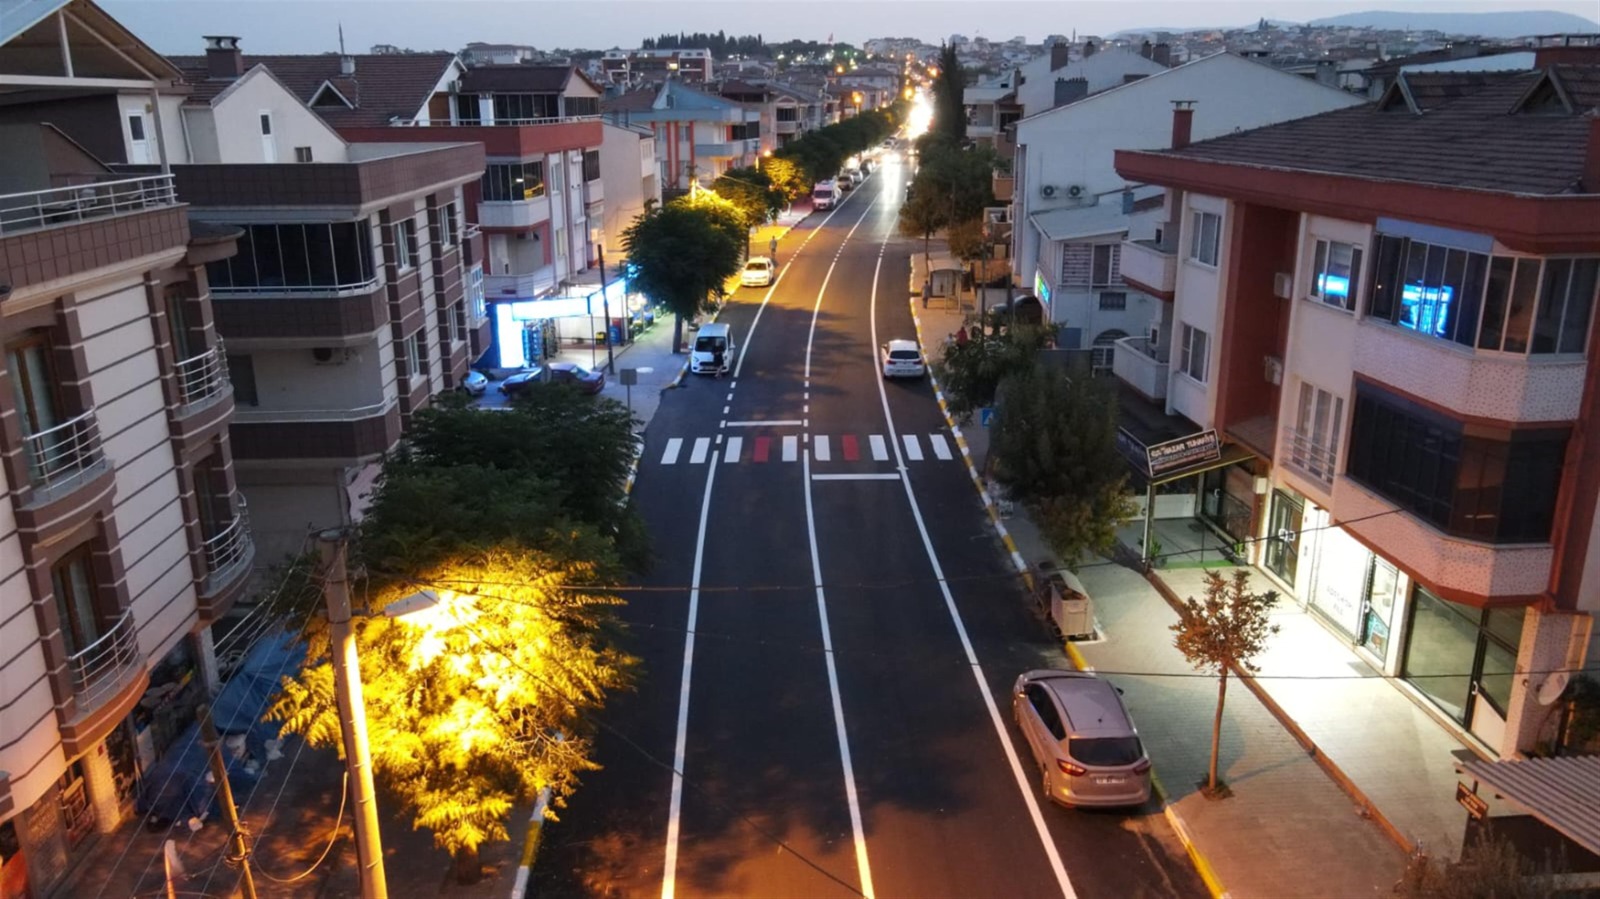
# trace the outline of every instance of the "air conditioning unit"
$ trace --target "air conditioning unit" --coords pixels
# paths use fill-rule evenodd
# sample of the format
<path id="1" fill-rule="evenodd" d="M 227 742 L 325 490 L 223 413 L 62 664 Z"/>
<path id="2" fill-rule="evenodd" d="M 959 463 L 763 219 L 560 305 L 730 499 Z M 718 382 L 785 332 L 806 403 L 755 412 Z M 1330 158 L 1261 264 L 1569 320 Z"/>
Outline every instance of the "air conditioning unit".
<path id="1" fill-rule="evenodd" d="M 1273 385 L 1281 385 L 1283 373 L 1283 361 L 1280 356 L 1264 356 L 1264 377 L 1267 382 Z"/>
<path id="2" fill-rule="evenodd" d="M 1291 299 L 1293 292 L 1293 274 L 1280 272 L 1274 275 L 1273 286 L 1273 292 L 1276 297 L 1283 299 Z"/>
<path id="3" fill-rule="evenodd" d="M 1048 184 L 1040 186 L 1039 190 L 1040 196 L 1045 199 L 1051 199 L 1055 197 L 1060 189 L 1055 185 Z"/>
<path id="4" fill-rule="evenodd" d="M 1086 185 L 1076 184 L 1065 186 L 1064 192 L 1066 197 L 1073 200 L 1082 200 L 1090 197 Z"/>
<path id="5" fill-rule="evenodd" d="M 357 350 L 349 348 L 327 347 L 316 347 L 311 350 L 314 363 L 320 365 L 340 365 L 359 360 L 360 356 Z"/>

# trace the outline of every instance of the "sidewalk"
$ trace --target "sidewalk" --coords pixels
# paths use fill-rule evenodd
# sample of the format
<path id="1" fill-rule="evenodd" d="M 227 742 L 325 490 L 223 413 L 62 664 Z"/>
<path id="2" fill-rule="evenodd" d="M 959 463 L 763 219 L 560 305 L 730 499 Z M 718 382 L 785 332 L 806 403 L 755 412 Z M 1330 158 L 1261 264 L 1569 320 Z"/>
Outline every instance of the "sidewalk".
<path id="1" fill-rule="evenodd" d="M 1197 790 L 1208 764 L 1217 681 L 1197 674 L 1174 646 L 1170 628 L 1178 614 L 1156 586 L 1138 572 L 1103 559 L 1082 565 L 1079 576 L 1096 603 L 1097 639 L 1068 645 L 1073 662 L 1111 674 L 1125 691 L 1166 797 L 1169 817 L 1214 892 L 1238 896 L 1370 896 L 1386 894 L 1402 873 L 1404 852 L 1388 832 L 1367 818 L 1346 785 L 1338 782 L 1268 706 L 1236 678 L 1231 678 L 1225 710 L 1220 775 L 1235 793 L 1223 801 L 1206 800 Z M 1354 680 L 1307 682 L 1292 699 L 1286 693 L 1279 703 L 1308 715 L 1308 728 L 1344 735 L 1320 746 L 1336 763 L 1364 761 L 1362 789 L 1392 818 L 1406 822 L 1431 850 L 1444 848 L 1453 789 L 1432 776 L 1439 767 L 1451 771 L 1449 752 L 1426 735 L 1405 742 L 1372 719 L 1395 720 L 1388 698 L 1418 709 L 1385 682 Z M 1021 513 L 995 523 L 1019 567 L 1054 555 Z M 953 309 L 922 309 L 914 291 L 910 303 L 928 354 L 936 359 L 942 336 L 965 324 L 965 315 Z M 1285 626 L 1263 663 L 1271 667 L 1303 650 L 1296 647 L 1308 634 L 1287 609 L 1280 617 Z M 979 465 L 987 453 L 988 433 L 975 422 L 961 432 L 969 460 Z M 1198 569 L 1158 572 L 1174 578 L 1170 591 L 1181 597 L 1197 593 Z M 1375 704 L 1377 715 L 1349 716 L 1349 710 Z M 1417 727 L 1407 737 L 1429 734 L 1428 727 Z M 1457 834 L 1465 814 L 1456 809 Z"/>

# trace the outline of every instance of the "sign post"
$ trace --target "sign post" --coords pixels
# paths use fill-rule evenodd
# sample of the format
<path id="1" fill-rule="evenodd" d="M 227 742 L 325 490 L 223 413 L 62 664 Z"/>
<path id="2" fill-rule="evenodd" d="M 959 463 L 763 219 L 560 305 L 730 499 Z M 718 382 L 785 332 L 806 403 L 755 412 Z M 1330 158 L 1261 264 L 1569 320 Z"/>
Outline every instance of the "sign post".
<path id="1" fill-rule="evenodd" d="M 630 416 L 632 411 L 631 404 L 631 387 L 637 383 L 639 370 L 635 368 L 624 368 L 619 371 L 620 377 L 620 382 L 626 387 L 626 401 Z"/>

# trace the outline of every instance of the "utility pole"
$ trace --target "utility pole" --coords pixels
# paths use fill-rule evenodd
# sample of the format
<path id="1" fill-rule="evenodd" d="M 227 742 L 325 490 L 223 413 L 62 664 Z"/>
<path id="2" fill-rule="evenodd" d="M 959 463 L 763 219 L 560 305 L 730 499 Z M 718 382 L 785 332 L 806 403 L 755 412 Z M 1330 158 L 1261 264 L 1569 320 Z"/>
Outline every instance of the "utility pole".
<path id="1" fill-rule="evenodd" d="M 359 663 L 351 619 L 346 566 L 347 537 L 342 530 L 329 530 L 317 535 L 322 583 L 330 630 L 330 648 L 345 757 L 354 804 L 353 824 L 357 847 L 362 899 L 387 899 L 387 893 Z"/>
<path id="2" fill-rule="evenodd" d="M 250 867 L 249 852 L 240 823 L 227 773 L 227 767 L 221 751 L 221 740 L 213 722 L 209 705 L 203 703 L 197 711 L 201 729 L 202 740 L 218 790 L 218 803 L 221 807 L 223 816 L 230 830 L 230 853 L 241 865 L 242 874 L 241 889 L 245 899 L 256 899 L 256 892 Z"/>
<path id="3" fill-rule="evenodd" d="M 611 335 L 612 321 L 609 312 L 609 296 L 607 291 L 603 243 L 596 240 L 596 244 L 605 326 L 606 344 L 608 361 L 606 370 L 608 374 L 614 372 L 614 350 Z"/>

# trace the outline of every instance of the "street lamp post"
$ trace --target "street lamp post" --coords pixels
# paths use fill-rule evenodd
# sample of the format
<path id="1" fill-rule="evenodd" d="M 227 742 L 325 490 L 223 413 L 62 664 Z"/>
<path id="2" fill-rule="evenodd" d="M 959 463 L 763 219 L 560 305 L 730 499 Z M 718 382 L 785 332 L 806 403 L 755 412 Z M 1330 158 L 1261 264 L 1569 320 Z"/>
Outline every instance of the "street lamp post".
<path id="1" fill-rule="evenodd" d="M 613 343 L 611 339 L 611 319 L 609 313 L 609 296 L 607 291 L 603 243 L 596 238 L 596 249 L 600 280 L 603 309 L 605 342 L 607 351 L 607 366 L 606 371 L 610 373 L 614 372 L 614 354 Z"/>

